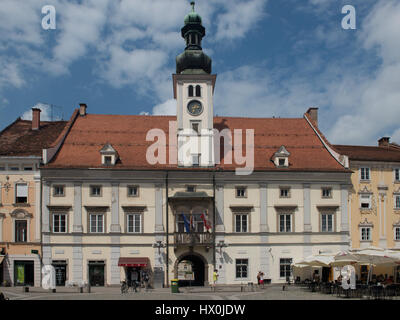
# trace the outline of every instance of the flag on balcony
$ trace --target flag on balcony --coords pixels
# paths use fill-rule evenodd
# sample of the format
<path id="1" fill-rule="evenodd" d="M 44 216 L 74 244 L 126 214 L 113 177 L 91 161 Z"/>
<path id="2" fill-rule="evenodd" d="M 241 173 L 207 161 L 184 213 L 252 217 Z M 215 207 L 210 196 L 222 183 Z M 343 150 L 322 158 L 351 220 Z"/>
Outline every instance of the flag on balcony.
<path id="1" fill-rule="evenodd" d="M 192 214 L 190 217 L 190 229 L 193 231 L 195 231 L 195 228 L 193 216 Z"/>
<path id="2" fill-rule="evenodd" d="M 205 226 L 207 230 L 211 229 L 211 227 L 208 221 L 206 220 L 205 215 L 203 212 L 201 215 L 201 219 L 202 219 L 204 223 L 204 227 Z"/>
<path id="3" fill-rule="evenodd" d="M 184 214 L 182 214 L 183 219 L 184 221 L 184 225 L 187 233 L 190 233 L 190 226 L 189 222 Z"/>

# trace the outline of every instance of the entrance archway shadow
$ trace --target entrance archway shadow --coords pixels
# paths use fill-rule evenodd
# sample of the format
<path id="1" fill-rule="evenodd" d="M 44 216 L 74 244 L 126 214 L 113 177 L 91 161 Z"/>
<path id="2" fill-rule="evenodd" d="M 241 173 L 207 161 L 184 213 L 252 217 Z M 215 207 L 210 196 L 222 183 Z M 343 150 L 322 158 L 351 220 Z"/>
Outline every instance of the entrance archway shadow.
<path id="1" fill-rule="evenodd" d="M 178 267 L 179 263 L 185 260 L 192 262 L 192 270 L 194 274 L 194 281 L 184 280 L 179 280 L 179 286 L 183 287 L 186 286 L 205 286 L 209 284 L 208 279 L 208 264 L 206 259 L 201 255 L 197 253 L 193 252 L 188 252 L 179 256 L 176 261 L 174 267 L 174 274 L 176 279 L 178 279 Z"/>

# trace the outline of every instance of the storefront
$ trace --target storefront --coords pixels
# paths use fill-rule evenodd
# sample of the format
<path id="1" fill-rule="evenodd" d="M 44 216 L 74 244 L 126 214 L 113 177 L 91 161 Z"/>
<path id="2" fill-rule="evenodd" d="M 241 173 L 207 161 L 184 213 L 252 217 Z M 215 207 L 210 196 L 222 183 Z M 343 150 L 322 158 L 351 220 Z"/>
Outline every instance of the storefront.
<path id="1" fill-rule="evenodd" d="M 55 260 L 52 262 L 52 266 L 55 268 L 56 280 L 56 286 L 65 286 L 66 281 L 67 277 L 67 264 L 65 260 Z"/>
<path id="2" fill-rule="evenodd" d="M 18 260 L 14 261 L 14 285 L 17 286 L 34 286 L 34 262 L 32 261 L 21 261 Z"/>
<path id="3" fill-rule="evenodd" d="M 89 282 L 91 286 L 104 286 L 105 282 L 105 262 L 103 261 L 89 261 L 88 269 L 89 271 Z"/>
<path id="4" fill-rule="evenodd" d="M 145 257 L 137 258 L 120 257 L 118 262 L 118 266 L 123 267 L 124 267 L 125 273 L 125 280 L 129 283 L 130 283 L 134 280 L 141 282 L 143 277 L 144 273 L 148 274 L 149 278 L 151 278 L 151 273 L 150 262 L 149 258 Z"/>

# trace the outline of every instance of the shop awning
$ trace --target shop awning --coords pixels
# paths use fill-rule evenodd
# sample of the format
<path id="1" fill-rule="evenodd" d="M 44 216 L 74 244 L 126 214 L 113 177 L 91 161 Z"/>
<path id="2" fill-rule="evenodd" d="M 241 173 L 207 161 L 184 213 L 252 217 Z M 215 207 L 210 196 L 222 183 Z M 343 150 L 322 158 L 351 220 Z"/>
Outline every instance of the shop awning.
<path id="1" fill-rule="evenodd" d="M 146 267 L 150 265 L 150 263 L 149 258 L 145 257 L 137 257 L 133 258 L 129 257 L 121 257 L 118 262 L 118 266 L 133 267 Z"/>

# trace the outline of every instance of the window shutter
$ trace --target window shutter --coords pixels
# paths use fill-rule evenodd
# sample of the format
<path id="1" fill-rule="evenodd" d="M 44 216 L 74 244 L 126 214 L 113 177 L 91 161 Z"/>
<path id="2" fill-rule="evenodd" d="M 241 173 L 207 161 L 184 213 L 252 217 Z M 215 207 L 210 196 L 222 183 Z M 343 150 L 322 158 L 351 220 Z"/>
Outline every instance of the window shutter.
<path id="1" fill-rule="evenodd" d="M 28 185 L 26 184 L 18 184 L 16 185 L 17 191 L 17 197 L 27 197 L 28 195 Z"/>

